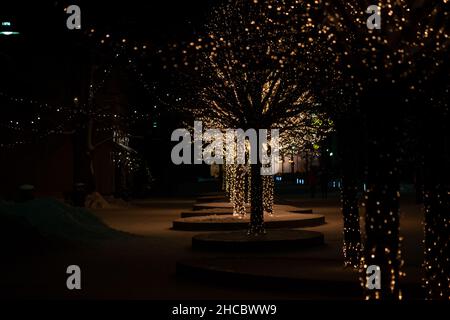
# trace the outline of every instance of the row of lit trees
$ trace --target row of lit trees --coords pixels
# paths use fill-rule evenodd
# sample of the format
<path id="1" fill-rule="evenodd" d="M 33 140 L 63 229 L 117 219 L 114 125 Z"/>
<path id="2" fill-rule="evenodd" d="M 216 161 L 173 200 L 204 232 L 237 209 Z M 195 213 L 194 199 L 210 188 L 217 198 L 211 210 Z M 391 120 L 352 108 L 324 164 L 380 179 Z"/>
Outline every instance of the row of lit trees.
<path id="1" fill-rule="evenodd" d="M 291 129 L 285 129 L 279 137 L 277 145 L 279 159 L 273 159 L 270 165 L 264 165 L 268 170 L 271 166 L 273 170 L 277 170 L 278 166 L 286 156 L 291 156 L 312 149 L 319 148 L 319 144 L 332 129 L 332 123 L 330 119 L 311 114 L 305 112 L 297 115 L 298 120 L 295 126 Z M 223 154 L 231 152 L 235 161 L 229 164 L 225 163 L 223 170 L 223 188 L 228 194 L 230 201 L 233 206 L 233 213 L 235 216 L 242 217 L 246 215 L 246 204 L 250 203 L 252 197 L 250 188 L 251 182 L 250 166 L 247 164 L 235 164 L 236 160 L 237 152 L 236 148 L 231 147 L 229 151 L 224 147 Z M 274 174 L 270 175 L 264 175 L 262 178 L 262 190 L 263 212 L 270 214 L 274 214 Z M 247 159 L 251 157 L 251 149 L 249 143 L 244 152 Z M 210 126 L 217 128 L 222 128 L 220 121 L 215 123 L 208 122 Z M 273 148 L 273 143 L 269 142 L 267 149 Z"/>
<path id="2" fill-rule="evenodd" d="M 392 0 L 379 1 L 381 20 L 381 29 L 368 29 L 367 24 L 369 1 L 294 1 L 259 1 L 229 0 L 213 11 L 205 33 L 179 48 L 179 56 L 166 64 L 178 69 L 177 75 L 181 77 L 185 99 L 176 106 L 217 128 L 276 128 L 303 137 L 308 124 L 302 121 L 302 115 L 320 115 L 334 120 L 338 134 L 345 143 L 341 149 L 343 158 L 342 172 L 343 184 L 344 250 L 345 264 L 364 270 L 367 265 L 378 265 L 382 270 L 381 290 L 367 291 L 367 298 L 401 298 L 399 282 L 403 274 L 402 269 L 399 205 L 399 168 L 403 153 L 401 124 L 410 107 L 426 100 L 436 110 L 429 119 L 447 119 L 441 115 L 449 106 L 445 103 L 448 92 L 445 87 L 439 95 L 429 89 L 448 73 L 448 63 L 445 59 L 450 41 L 448 31 L 448 1 Z M 425 184 L 426 229 L 425 240 L 427 278 L 424 283 L 429 298 L 449 298 L 449 228 L 448 175 L 441 175 L 426 152 L 424 165 L 429 178 Z M 263 216 L 262 182 L 259 172 L 259 165 L 251 165 L 251 216 L 250 233 L 264 233 Z M 365 239 L 361 239 L 358 198 L 361 174 L 364 170 L 367 189 L 364 197 L 365 215 Z M 437 130 L 432 131 L 442 136 L 444 132 Z M 436 140 L 446 145 L 444 138 Z M 430 102 L 430 96 L 437 97 Z"/>
<path id="3" fill-rule="evenodd" d="M 378 2 L 381 12 L 381 28 L 369 30 L 366 24 L 367 17 L 366 8 L 371 5 L 370 1 L 315 1 L 310 8 L 318 27 L 327 33 L 332 47 L 338 58 L 338 67 L 345 71 L 346 79 L 357 95 L 356 103 L 351 104 L 343 118 L 348 120 L 348 113 L 361 114 L 367 128 L 362 132 L 367 142 L 365 154 L 367 191 L 365 196 L 366 224 L 362 270 L 367 265 L 379 265 L 383 271 L 381 291 L 368 291 L 368 297 L 383 298 L 401 298 L 399 280 L 402 276 L 402 263 L 399 230 L 399 165 L 404 153 L 402 144 L 403 134 L 401 128 L 402 120 L 410 111 L 412 105 L 421 103 L 425 97 L 436 97 L 436 91 L 426 90 L 447 77 L 448 65 L 445 60 L 450 45 L 448 23 L 449 4 L 447 0 L 426 1 L 386 0 Z M 436 165 L 426 161 L 428 181 L 425 185 L 426 223 L 425 244 L 426 255 L 431 262 L 426 263 L 428 279 L 424 282 L 428 298 L 448 298 L 450 294 L 448 236 L 448 179 L 448 175 L 441 175 L 428 167 Z M 344 169 L 344 187 L 343 208 L 345 227 L 345 246 L 347 263 L 355 265 L 358 260 L 360 244 L 359 231 L 359 216 L 355 194 L 355 171 Z M 438 101 L 432 101 L 433 107 L 439 109 L 433 118 L 441 120 L 448 105 L 437 107 Z M 447 143 L 439 139 L 442 148 Z M 438 227 L 436 221 L 443 222 Z"/>

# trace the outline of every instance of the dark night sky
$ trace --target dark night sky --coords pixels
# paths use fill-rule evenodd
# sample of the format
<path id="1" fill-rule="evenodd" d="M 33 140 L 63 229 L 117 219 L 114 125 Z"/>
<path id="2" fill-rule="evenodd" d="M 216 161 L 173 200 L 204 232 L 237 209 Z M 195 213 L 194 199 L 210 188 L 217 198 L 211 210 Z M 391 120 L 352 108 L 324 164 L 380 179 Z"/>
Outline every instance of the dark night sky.
<path id="1" fill-rule="evenodd" d="M 150 1 L 135 0 L 123 1 L 38 1 L 31 3 L 19 0 L 7 5 L 2 4 L 2 9 L 0 13 L 0 18 L 14 21 L 23 34 L 35 39 L 41 39 L 67 32 L 65 25 L 66 16 L 64 9 L 67 4 L 79 4 L 82 14 L 82 27 L 88 29 L 92 27 L 112 32 L 126 32 L 142 38 L 157 41 L 163 41 L 168 37 L 176 37 L 183 33 L 192 31 L 201 25 L 209 9 L 217 0 L 202 0 L 188 1 L 184 0 Z"/>
<path id="2" fill-rule="evenodd" d="M 167 42 L 188 39 L 196 30 L 200 30 L 212 5 L 219 0 L 202 0 L 188 1 L 184 0 L 152 1 L 133 0 L 125 1 L 81 1 L 77 0 L 57 1 L 37 1 L 33 2 L 19 0 L 1 5 L 0 16 L 0 21 L 11 21 L 17 30 L 21 32 L 21 36 L 14 39 L 10 37 L 0 38 L 0 55 L 2 59 L 0 63 L 4 76 L 0 83 L 4 89 L 15 95 L 36 96 L 42 100 L 52 96 L 53 84 L 49 81 L 41 81 L 60 78 L 65 71 L 60 65 L 66 65 L 76 42 L 80 33 L 85 33 L 93 27 L 96 31 L 96 36 L 108 34 L 117 39 L 126 38 L 137 43 L 149 44 L 154 48 L 164 47 Z M 82 31 L 67 30 L 66 25 L 67 15 L 63 9 L 69 4 L 78 4 L 81 9 L 81 17 Z"/>
<path id="3" fill-rule="evenodd" d="M 78 1 L 74 0 L 62 1 L 28 1 L 16 0 L 6 4 L 0 4 L 0 21 L 11 21 L 21 35 L 17 37 L 0 37 L 0 68 L 2 76 L 0 80 L 0 91 L 15 97 L 23 97 L 52 105 L 70 104 L 74 96 L 82 96 L 90 65 L 86 43 L 86 33 L 92 28 L 96 29 L 94 47 L 98 47 L 98 37 L 108 34 L 117 39 L 128 38 L 130 42 L 150 44 L 152 48 L 164 47 L 166 43 L 190 38 L 195 31 L 201 31 L 212 5 L 221 0 L 176 0 L 154 1 L 131 0 L 125 1 Z M 144 113 L 155 104 L 151 97 L 145 94 L 132 76 L 128 75 L 124 81 L 129 81 L 128 86 L 135 89 L 129 96 L 129 103 L 142 107 Z M 66 27 L 67 15 L 63 9 L 69 4 L 78 4 L 81 9 L 82 31 L 69 31 Z M 0 117 L 27 120 L 29 114 L 34 114 L 27 105 L 19 104 L 0 110 Z M 147 81 L 159 80 L 159 76 L 150 69 L 143 68 Z M 0 103 L 4 108 L 7 101 L 0 99 Z M 98 65 L 104 65 L 105 61 L 98 61 Z M 108 58 L 107 49 L 104 56 Z M 147 59 L 141 59 L 142 64 Z M 169 151 L 163 155 L 170 155 Z M 121 87 L 120 94 L 124 93 Z M 173 116 L 170 121 L 173 125 Z"/>

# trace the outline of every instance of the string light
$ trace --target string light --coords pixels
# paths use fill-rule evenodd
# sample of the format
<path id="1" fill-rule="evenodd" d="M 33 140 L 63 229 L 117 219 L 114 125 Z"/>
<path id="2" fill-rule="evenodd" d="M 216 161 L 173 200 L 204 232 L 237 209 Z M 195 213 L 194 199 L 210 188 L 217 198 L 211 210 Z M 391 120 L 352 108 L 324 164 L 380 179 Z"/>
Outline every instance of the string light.
<path id="1" fill-rule="evenodd" d="M 355 269 L 359 268 L 362 251 L 359 213 L 358 202 L 357 198 L 358 188 L 351 183 L 347 186 L 348 180 L 344 178 L 343 181 L 343 187 L 341 193 L 342 208 L 344 223 L 343 234 L 344 242 L 343 246 L 344 264 L 345 266 L 349 266 Z"/>

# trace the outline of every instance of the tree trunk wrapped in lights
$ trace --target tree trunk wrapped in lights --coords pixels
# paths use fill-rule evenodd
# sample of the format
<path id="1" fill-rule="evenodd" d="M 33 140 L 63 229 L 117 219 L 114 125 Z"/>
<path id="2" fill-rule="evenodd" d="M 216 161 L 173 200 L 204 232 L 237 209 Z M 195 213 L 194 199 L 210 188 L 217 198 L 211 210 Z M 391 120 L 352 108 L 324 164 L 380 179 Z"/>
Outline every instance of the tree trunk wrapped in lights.
<path id="1" fill-rule="evenodd" d="M 245 199 L 245 175 L 246 177 L 245 165 L 237 164 L 238 165 L 233 165 L 235 173 L 234 179 L 233 198 L 232 205 L 233 203 L 233 215 L 243 218 L 246 214 Z"/>
<path id="2" fill-rule="evenodd" d="M 425 226 L 424 255 L 424 286 L 427 299 L 450 300 L 450 236 L 450 187 L 442 185 L 437 185 L 433 188 L 427 187 L 424 195 L 425 217 L 424 228 Z"/>
<path id="3" fill-rule="evenodd" d="M 274 193 L 274 178 L 273 174 L 269 175 L 265 175 L 262 177 L 263 189 L 263 209 L 264 213 L 268 213 L 269 215 L 273 215 Z M 272 151 L 272 144 L 268 143 L 262 146 L 265 151 L 269 157 Z M 274 165 L 273 161 L 269 164 L 264 164 L 263 166 L 265 170 L 270 170 L 271 166 Z M 274 168 L 272 168 L 272 173 L 274 173 Z M 268 135 L 270 138 L 270 133 Z"/>
<path id="4" fill-rule="evenodd" d="M 250 221 L 247 234 L 251 235 L 257 235 L 266 233 L 264 225 L 264 221 L 263 194 L 263 183 L 261 173 L 261 164 L 252 164 L 251 167 L 252 184 L 251 185 L 252 198 L 250 203 L 251 211 Z"/>
<path id="5" fill-rule="evenodd" d="M 233 202 L 234 192 L 233 193 L 234 188 L 235 176 L 235 172 L 233 169 L 233 165 L 229 164 L 225 164 L 225 173 L 226 171 L 225 178 L 226 176 L 225 191 L 227 192 L 230 202 Z"/>
<path id="6" fill-rule="evenodd" d="M 374 88 L 373 95 L 367 97 L 367 104 L 371 121 L 368 123 L 369 139 L 367 158 L 367 190 L 364 203 L 365 207 L 365 229 L 366 237 L 364 245 L 364 257 L 361 264 L 362 282 L 363 287 L 367 289 L 366 272 L 368 266 L 374 265 L 380 267 L 381 277 L 381 289 L 370 289 L 366 290 L 366 299 L 390 299 L 394 300 L 403 298 L 400 286 L 400 281 L 403 276 L 401 269 L 403 264 L 401 248 L 399 203 L 400 192 L 399 173 L 398 165 L 400 161 L 399 134 L 396 124 L 398 120 L 398 114 L 392 111 L 387 119 L 382 116 L 388 112 L 390 104 L 381 104 L 387 101 L 394 103 L 399 98 L 396 93 L 382 88 Z M 379 123 L 383 123 L 383 130 L 375 130 Z"/>
<path id="7" fill-rule="evenodd" d="M 221 167 L 221 177 L 222 175 L 221 182 L 221 190 L 223 191 L 227 191 L 226 168 L 226 167 L 227 166 L 223 165 Z"/>
<path id="8" fill-rule="evenodd" d="M 354 268 L 359 268 L 361 255 L 361 240 L 360 223 L 358 199 L 357 195 L 358 189 L 355 182 L 343 175 L 342 184 L 342 211 L 344 223 L 343 235 L 344 237 L 343 251 L 344 257 L 344 265 L 353 267 Z"/>
<path id="9" fill-rule="evenodd" d="M 226 164 L 228 181 L 227 186 L 227 192 L 229 196 L 229 199 L 233 206 L 233 215 L 242 218 L 246 215 L 246 208 L 245 206 L 248 194 L 247 189 L 247 180 L 248 172 L 246 164 L 234 164 L 237 160 L 237 149 L 232 146 L 227 146 L 224 148 L 224 152 L 229 152 L 230 156 L 233 160 L 231 164 Z M 244 146 L 240 146 L 241 150 L 240 151 L 246 154 L 248 153 Z"/>
<path id="10" fill-rule="evenodd" d="M 274 196 L 274 179 L 273 175 L 267 175 L 269 176 L 264 176 L 262 177 L 263 181 L 263 202 L 264 212 L 265 212 L 271 215 L 275 212 L 273 212 Z"/>
<path id="11" fill-rule="evenodd" d="M 233 215 L 241 217 L 245 215 L 245 186 L 242 179 L 245 173 L 243 172 L 242 165 L 230 164 L 225 165 L 226 169 L 226 191 L 228 195 L 229 200 L 232 204 L 233 208 Z"/>
<path id="12" fill-rule="evenodd" d="M 246 169 L 245 184 L 245 200 L 246 204 L 249 204 L 251 201 L 251 169 L 250 165 L 246 165 Z"/>
<path id="13" fill-rule="evenodd" d="M 344 265 L 355 268 L 360 268 L 360 261 L 362 253 L 360 222 L 359 202 L 358 194 L 360 190 L 358 186 L 362 180 L 357 178 L 362 172 L 359 163 L 364 157 L 360 146 L 363 145 L 361 136 L 362 128 L 359 124 L 362 122 L 360 117 L 354 115 L 350 116 L 345 115 L 338 117 L 337 126 L 338 137 L 342 172 L 342 184 L 341 195 L 343 222 L 344 223 L 343 234 L 343 242 Z"/>
<path id="14" fill-rule="evenodd" d="M 403 264 L 401 257 L 401 250 L 399 232 L 399 222 L 398 189 L 392 189 L 390 183 L 382 184 L 370 184 L 365 198 L 366 214 L 366 239 L 364 247 L 365 256 L 362 259 L 361 267 L 362 279 L 362 286 L 367 289 L 366 269 L 372 265 L 379 266 L 381 271 L 381 290 L 370 289 L 366 290 L 366 299 L 401 299 L 402 295 L 399 284 L 400 279 L 403 275 L 401 268 Z"/>

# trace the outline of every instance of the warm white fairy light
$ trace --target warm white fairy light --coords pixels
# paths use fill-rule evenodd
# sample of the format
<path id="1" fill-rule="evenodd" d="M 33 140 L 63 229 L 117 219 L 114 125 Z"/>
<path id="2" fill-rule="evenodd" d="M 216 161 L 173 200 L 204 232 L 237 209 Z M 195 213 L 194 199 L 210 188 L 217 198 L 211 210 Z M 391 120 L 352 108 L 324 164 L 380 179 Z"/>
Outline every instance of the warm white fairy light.
<path id="1" fill-rule="evenodd" d="M 274 203 L 274 177 L 271 175 L 267 176 L 263 176 L 263 202 L 264 212 L 273 215 L 274 213 L 273 207 Z"/>
<path id="2" fill-rule="evenodd" d="M 360 261 L 362 253 L 362 248 L 360 228 L 360 221 L 358 203 L 357 198 L 358 188 L 352 184 L 348 186 L 344 178 L 341 194 L 342 207 L 344 223 L 343 235 L 344 239 L 343 249 L 344 261 L 345 266 L 348 266 L 356 269 L 360 267 Z M 346 209 L 350 212 L 345 212 Z"/>

